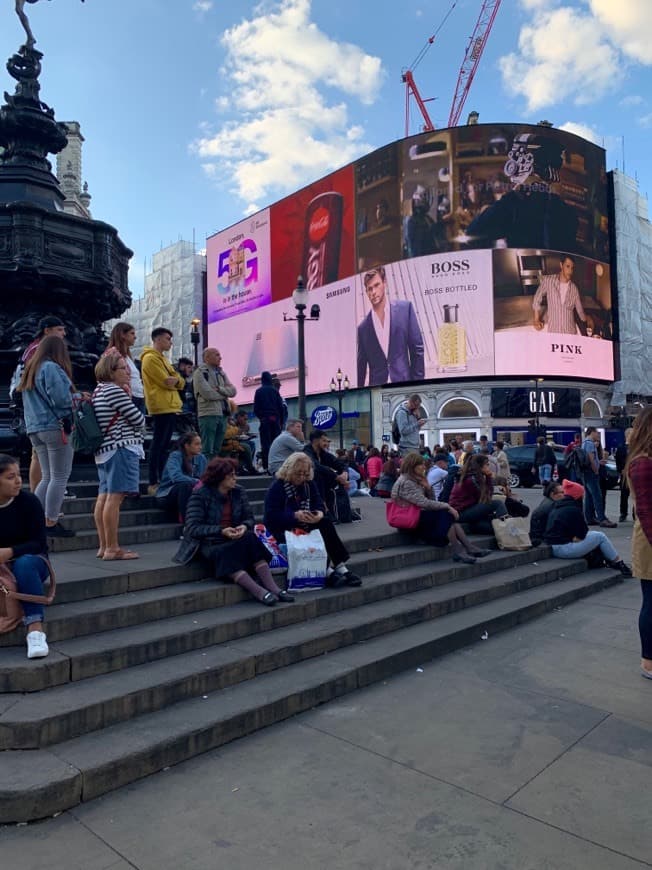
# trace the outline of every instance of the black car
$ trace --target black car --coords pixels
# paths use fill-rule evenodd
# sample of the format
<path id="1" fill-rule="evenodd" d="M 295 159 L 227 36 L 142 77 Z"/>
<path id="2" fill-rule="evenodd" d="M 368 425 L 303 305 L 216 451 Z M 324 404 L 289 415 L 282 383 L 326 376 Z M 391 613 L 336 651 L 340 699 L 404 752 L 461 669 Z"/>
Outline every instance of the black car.
<path id="1" fill-rule="evenodd" d="M 510 484 L 512 488 L 520 486 L 530 488 L 539 483 L 538 474 L 533 470 L 536 445 L 531 444 L 512 447 L 505 451 L 510 465 Z M 552 445 L 555 456 L 557 473 L 560 481 L 567 476 L 565 463 L 564 448 L 557 445 Z M 609 489 L 615 488 L 619 481 L 619 475 L 613 460 L 608 460 L 606 464 L 607 472 L 607 485 Z"/>

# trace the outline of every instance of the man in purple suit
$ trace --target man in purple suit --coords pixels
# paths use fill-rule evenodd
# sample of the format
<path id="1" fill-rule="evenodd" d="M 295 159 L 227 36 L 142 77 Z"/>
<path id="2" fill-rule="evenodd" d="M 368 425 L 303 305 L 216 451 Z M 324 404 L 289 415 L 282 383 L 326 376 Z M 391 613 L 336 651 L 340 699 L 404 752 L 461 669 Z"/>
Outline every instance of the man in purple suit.
<path id="1" fill-rule="evenodd" d="M 422 334 L 413 305 L 408 301 L 395 301 L 390 303 L 387 297 L 386 273 L 382 265 L 364 274 L 364 285 L 372 309 L 357 327 L 357 361 L 358 387 L 364 387 L 369 370 L 368 386 L 420 380 L 424 378 L 424 344 Z"/>

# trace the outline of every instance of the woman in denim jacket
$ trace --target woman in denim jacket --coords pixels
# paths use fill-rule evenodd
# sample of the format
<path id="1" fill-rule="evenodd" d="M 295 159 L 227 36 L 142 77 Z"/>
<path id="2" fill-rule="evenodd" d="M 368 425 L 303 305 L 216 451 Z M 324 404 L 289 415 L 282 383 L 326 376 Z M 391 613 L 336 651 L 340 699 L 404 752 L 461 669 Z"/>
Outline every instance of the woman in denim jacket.
<path id="1" fill-rule="evenodd" d="M 64 528 L 58 520 L 72 466 L 74 452 L 69 437 L 71 429 L 73 391 L 71 362 L 65 342 L 59 336 L 49 335 L 42 339 L 37 349 L 25 367 L 18 389 L 23 393 L 23 400 L 26 428 L 42 470 L 42 478 L 34 493 L 44 507 L 46 521 L 46 534 L 51 537 L 70 537 L 75 533 Z"/>

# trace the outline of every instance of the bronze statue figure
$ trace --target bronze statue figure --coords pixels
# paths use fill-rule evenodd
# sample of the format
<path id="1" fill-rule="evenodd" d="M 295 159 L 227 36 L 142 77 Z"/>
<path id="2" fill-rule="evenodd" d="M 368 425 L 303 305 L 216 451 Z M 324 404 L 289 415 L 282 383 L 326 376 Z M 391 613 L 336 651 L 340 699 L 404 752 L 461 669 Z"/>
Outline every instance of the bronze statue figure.
<path id="1" fill-rule="evenodd" d="M 33 48 L 36 41 L 30 26 L 28 18 L 24 10 L 25 3 L 35 3 L 39 0 L 15 0 L 15 6 L 16 12 L 27 36 L 27 42 L 26 44 L 28 48 Z"/>

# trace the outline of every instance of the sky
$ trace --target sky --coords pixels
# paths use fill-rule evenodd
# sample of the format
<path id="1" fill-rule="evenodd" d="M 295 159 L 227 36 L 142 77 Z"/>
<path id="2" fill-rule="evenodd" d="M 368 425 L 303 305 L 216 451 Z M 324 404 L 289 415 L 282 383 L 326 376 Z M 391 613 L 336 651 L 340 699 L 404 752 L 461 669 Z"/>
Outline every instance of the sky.
<path id="1" fill-rule="evenodd" d="M 277 0 L 225 2 L 221 0 L 42 0 L 26 7 L 43 61 L 40 98 L 55 110 L 57 121 L 79 120 L 84 137 L 83 180 L 88 181 L 93 217 L 116 226 L 123 241 L 134 251 L 129 280 L 134 297 L 142 296 L 144 276 L 156 251 L 181 238 L 195 241 L 199 250 L 211 234 L 375 148 L 405 136 L 405 90 L 400 78 L 435 33 L 436 37 L 413 72 L 436 127 L 446 126 L 460 66 L 483 3 L 479 0 Z M 643 195 L 652 193 L 649 139 L 652 128 L 652 2 L 648 0 L 503 0 L 461 119 L 478 110 L 481 123 L 536 123 L 544 118 L 607 148 L 607 169 L 619 168 L 636 177 Z M 25 40 L 12 0 L 4 0 L 0 32 L 0 57 L 7 59 Z M 409 134 L 420 132 L 421 118 L 413 105 Z M 12 92 L 14 83 L 2 66 L 0 90 Z"/>

